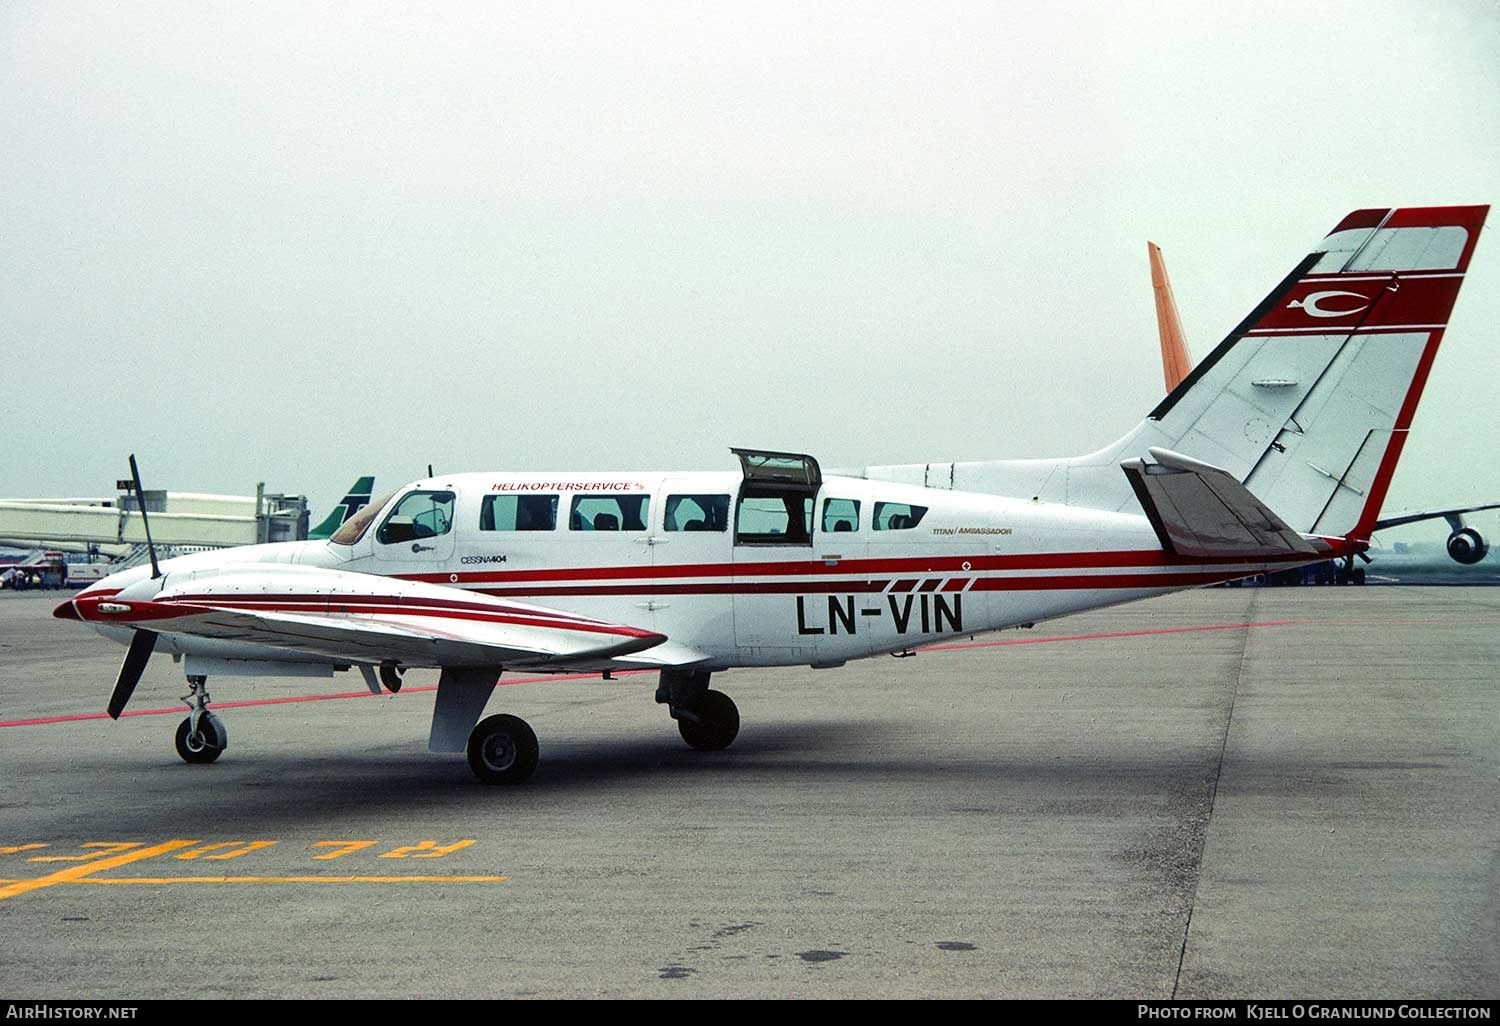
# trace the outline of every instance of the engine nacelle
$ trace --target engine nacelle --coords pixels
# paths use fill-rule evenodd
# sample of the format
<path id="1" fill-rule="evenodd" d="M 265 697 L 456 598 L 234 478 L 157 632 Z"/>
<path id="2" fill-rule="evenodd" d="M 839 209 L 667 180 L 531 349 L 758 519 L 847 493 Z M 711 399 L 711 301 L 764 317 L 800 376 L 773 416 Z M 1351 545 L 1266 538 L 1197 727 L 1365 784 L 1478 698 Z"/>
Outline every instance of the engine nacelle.
<path id="1" fill-rule="evenodd" d="M 1470 565 L 1476 564 L 1487 556 L 1489 548 L 1486 539 L 1473 527 L 1465 527 L 1452 533 L 1447 542 L 1447 550 L 1450 557 L 1459 564 Z"/>

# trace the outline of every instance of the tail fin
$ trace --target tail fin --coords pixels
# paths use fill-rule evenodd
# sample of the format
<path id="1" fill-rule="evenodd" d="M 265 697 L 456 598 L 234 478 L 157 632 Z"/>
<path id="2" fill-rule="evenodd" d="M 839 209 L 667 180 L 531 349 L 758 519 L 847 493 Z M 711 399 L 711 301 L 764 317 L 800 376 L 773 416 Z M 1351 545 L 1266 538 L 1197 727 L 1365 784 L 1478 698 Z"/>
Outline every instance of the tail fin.
<path id="1" fill-rule="evenodd" d="M 1162 359 L 1165 388 L 1169 393 L 1186 378 L 1193 366 L 1187 349 L 1179 312 L 1159 247 L 1155 243 L 1147 242 Z"/>
<path id="2" fill-rule="evenodd" d="M 1370 537 L 1488 209 L 1487 206 L 1361 210 L 1348 215 L 1269 297 L 1152 412 L 1149 422 L 1196 456 L 1228 466 L 1257 495 L 1300 530 L 1331 536 Z"/>
<path id="3" fill-rule="evenodd" d="M 1188 455 L 1221 469 L 1244 484 L 1298 532 L 1364 538 L 1372 531 L 1433 360 L 1488 211 L 1488 205 L 1358 210 L 1345 217 L 1289 275 L 1127 435 L 1099 452 L 1068 459 L 928 464 L 865 468 L 866 476 L 1017 496 L 1113 510 L 1139 509 L 1137 499 L 1118 464 L 1156 447 Z"/>
<path id="4" fill-rule="evenodd" d="M 346 521 L 370 502 L 373 492 L 374 476 L 365 476 L 359 478 L 341 501 L 319 525 L 309 531 L 308 538 L 316 540 L 329 538 Z"/>

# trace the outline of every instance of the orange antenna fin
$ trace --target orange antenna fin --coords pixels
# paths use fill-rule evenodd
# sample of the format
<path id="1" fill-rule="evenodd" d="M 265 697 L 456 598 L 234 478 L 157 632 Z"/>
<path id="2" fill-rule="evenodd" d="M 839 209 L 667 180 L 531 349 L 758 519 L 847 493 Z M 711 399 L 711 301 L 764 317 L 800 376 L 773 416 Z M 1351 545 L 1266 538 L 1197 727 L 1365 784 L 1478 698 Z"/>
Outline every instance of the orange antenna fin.
<path id="1" fill-rule="evenodd" d="M 1159 246 L 1147 241 L 1159 334 L 1165 387 L 1169 393 L 1190 373 L 1193 364 L 1185 342 L 1180 316 L 1164 264 Z"/>

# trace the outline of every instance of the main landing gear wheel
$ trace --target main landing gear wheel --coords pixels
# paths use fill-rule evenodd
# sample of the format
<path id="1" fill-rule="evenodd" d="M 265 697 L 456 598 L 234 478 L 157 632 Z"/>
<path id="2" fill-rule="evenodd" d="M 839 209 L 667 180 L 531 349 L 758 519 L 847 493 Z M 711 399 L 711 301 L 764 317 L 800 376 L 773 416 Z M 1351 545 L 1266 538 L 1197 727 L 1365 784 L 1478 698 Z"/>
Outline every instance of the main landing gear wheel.
<path id="1" fill-rule="evenodd" d="M 488 784 L 519 784 L 525 782 L 535 770 L 539 757 L 539 745 L 535 733 L 522 718 L 506 714 L 489 717 L 479 722 L 471 733 L 467 748 L 467 756 L 470 767 L 479 780 Z"/>
<path id="2" fill-rule="evenodd" d="M 226 741 L 226 733 L 215 716 L 206 713 L 199 720 L 197 733 L 193 731 L 192 716 L 187 717 L 180 723 L 175 736 L 176 750 L 183 760 L 191 764 L 206 764 L 214 762 L 223 752 Z"/>
<path id="3" fill-rule="evenodd" d="M 728 747 L 735 739 L 739 730 L 740 718 L 736 704 L 725 693 L 706 689 L 690 708 L 677 711 L 677 721 L 681 736 L 688 745 L 697 750 L 721 750 Z"/>

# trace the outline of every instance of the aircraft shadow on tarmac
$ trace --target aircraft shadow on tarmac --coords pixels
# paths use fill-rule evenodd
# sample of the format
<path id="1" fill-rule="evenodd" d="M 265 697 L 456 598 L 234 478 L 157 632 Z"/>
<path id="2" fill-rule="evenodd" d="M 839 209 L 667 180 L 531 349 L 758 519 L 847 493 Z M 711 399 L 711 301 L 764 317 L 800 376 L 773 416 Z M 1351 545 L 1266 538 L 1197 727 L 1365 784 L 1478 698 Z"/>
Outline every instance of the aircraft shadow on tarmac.
<path id="1" fill-rule="evenodd" d="M 53 828 L 67 830 L 68 819 L 149 836 L 205 830 L 198 801 L 183 802 L 186 793 L 213 804 L 213 833 L 312 828 L 337 820 L 390 813 L 541 814 L 590 802 L 698 801 L 708 804 L 739 786 L 760 800 L 797 803 L 862 787 L 883 787 L 893 805 L 933 814 L 990 815 L 1041 814 L 1115 816 L 1141 802 L 1177 808 L 1206 807 L 1218 770 L 1218 750 L 1084 749 L 1058 755 L 1012 752 L 976 756 L 974 746 L 954 746 L 953 755 L 920 751 L 902 727 L 885 721 L 841 720 L 761 725 L 744 733 L 729 752 L 692 752 L 670 737 L 553 742 L 531 784 L 513 789 L 474 783 L 462 759 L 389 749 L 294 755 L 277 751 L 244 751 L 210 767 L 176 764 L 167 753 L 104 772 L 99 753 L 53 772 L 52 786 L 77 796 Z M 1300 803 L 1377 785 L 1379 774 L 1440 772 L 1470 753 L 1424 752 L 1418 760 L 1369 762 L 1269 752 L 1233 760 L 1233 772 L 1219 783 L 1219 795 L 1271 795 Z"/>

